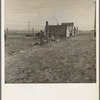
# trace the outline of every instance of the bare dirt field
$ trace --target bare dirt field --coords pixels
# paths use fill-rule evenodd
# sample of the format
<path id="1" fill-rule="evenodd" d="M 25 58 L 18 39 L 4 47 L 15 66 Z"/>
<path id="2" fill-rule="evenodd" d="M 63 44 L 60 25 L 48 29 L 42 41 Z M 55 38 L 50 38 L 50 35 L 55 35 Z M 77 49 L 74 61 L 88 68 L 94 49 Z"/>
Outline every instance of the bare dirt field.
<path id="1" fill-rule="evenodd" d="M 96 81 L 96 40 L 93 36 L 93 33 L 86 33 L 82 32 L 84 33 L 77 33 L 79 34 L 75 37 L 71 37 L 68 39 L 61 39 L 60 41 L 52 43 L 53 44 L 38 46 L 34 46 L 34 44 L 35 40 L 33 38 L 24 36 L 20 37 L 21 36 L 14 38 L 9 36 L 6 41 L 5 48 L 5 82 L 8 83 L 95 83 Z"/>

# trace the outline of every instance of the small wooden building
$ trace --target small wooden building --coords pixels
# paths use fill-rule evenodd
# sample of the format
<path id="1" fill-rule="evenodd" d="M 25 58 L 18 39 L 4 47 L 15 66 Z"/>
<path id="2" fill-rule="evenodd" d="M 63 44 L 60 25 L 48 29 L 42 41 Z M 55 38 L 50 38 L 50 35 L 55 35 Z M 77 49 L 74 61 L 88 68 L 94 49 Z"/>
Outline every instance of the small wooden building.
<path id="1" fill-rule="evenodd" d="M 49 29 L 49 34 L 56 37 L 68 37 L 72 35 L 73 35 L 73 31 L 74 23 L 63 23 L 60 25 L 48 25 Z"/>

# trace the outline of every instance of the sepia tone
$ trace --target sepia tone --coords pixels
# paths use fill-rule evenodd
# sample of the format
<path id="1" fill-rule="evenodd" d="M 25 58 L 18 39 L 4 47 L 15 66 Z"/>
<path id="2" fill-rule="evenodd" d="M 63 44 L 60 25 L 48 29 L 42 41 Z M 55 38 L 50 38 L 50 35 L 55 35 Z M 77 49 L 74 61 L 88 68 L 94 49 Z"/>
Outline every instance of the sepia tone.
<path id="1" fill-rule="evenodd" d="M 5 42 L 4 47 L 5 45 L 5 83 L 96 83 L 96 1 L 90 0 L 50 0 L 52 1 L 46 0 L 5 0 L 5 23 L 4 38 Z"/>

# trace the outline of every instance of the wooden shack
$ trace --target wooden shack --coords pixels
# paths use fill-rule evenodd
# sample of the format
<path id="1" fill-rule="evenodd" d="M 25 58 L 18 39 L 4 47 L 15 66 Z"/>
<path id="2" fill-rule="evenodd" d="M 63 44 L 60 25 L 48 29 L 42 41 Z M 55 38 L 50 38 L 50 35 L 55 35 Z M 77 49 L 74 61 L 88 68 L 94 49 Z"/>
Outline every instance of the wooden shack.
<path id="1" fill-rule="evenodd" d="M 49 34 L 56 37 L 68 37 L 72 35 L 73 33 L 73 31 L 74 23 L 63 23 L 60 25 L 49 25 Z"/>

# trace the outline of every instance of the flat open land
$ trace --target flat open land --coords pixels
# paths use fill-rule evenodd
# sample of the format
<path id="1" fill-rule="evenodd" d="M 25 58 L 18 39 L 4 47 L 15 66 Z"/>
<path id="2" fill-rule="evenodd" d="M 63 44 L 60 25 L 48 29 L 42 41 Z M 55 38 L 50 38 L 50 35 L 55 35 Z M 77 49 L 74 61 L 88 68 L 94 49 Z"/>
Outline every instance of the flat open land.
<path id="1" fill-rule="evenodd" d="M 20 36 L 15 38 L 8 36 L 5 46 L 5 82 L 8 83 L 95 83 L 96 81 L 96 40 L 93 36 L 93 33 L 89 32 L 84 32 L 82 33 L 83 32 L 79 33 L 75 37 L 71 37 L 68 39 L 61 39 L 57 42 L 51 43 L 53 44 L 39 46 L 35 46 L 34 44 L 36 40 L 31 37 Z"/>

